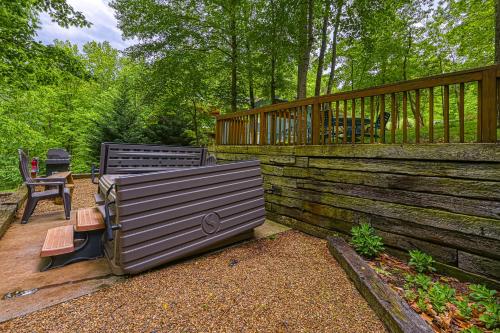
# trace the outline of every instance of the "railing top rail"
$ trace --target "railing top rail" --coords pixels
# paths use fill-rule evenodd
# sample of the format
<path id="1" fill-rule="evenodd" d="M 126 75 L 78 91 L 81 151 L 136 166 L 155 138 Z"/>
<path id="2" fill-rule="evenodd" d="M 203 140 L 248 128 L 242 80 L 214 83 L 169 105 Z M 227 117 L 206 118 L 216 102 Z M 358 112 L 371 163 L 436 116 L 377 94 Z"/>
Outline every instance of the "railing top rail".
<path id="1" fill-rule="evenodd" d="M 496 69 L 496 76 L 500 78 L 500 65 L 494 65 L 450 73 L 448 73 L 432 76 L 394 83 L 373 87 L 350 91 L 306 98 L 289 102 L 284 102 L 265 106 L 258 108 L 217 116 L 217 120 L 220 120 L 268 112 L 309 105 L 316 103 L 322 103 L 348 99 L 352 99 L 406 91 L 430 88 L 438 86 L 477 81 L 481 81 L 483 77 L 483 72 L 489 70 Z"/>

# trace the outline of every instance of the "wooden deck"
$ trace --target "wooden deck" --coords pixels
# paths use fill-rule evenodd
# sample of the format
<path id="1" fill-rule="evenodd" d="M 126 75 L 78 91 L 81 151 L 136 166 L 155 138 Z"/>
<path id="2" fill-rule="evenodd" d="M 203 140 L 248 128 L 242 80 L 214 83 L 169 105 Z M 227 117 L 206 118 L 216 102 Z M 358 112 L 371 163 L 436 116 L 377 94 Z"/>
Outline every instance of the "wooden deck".
<path id="1" fill-rule="evenodd" d="M 500 75 L 500 65 L 480 68 L 428 77 L 370 88 L 308 98 L 270 105 L 259 108 L 217 116 L 215 135 L 217 145 L 316 145 L 389 143 L 393 144 L 452 143 L 476 142 L 485 143 L 497 142 L 499 135 L 496 126 L 497 109 L 498 105 L 497 95 L 500 87 L 496 80 Z M 385 117 L 379 116 L 384 113 L 390 117 L 386 124 Z"/>

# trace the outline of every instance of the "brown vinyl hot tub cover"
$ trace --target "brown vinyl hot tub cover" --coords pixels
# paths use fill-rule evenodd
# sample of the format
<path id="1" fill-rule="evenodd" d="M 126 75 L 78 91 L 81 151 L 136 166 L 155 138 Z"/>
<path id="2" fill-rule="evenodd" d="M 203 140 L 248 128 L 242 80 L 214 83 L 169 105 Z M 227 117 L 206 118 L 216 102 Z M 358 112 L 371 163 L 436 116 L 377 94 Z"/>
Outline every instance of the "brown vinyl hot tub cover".
<path id="1" fill-rule="evenodd" d="M 105 243 L 106 255 L 115 271 L 122 273 L 137 273 L 174 260 L 197 253 L 228 239 L 249 231 L 263 223 L 265 219 L 264 194 L 263 185 L 259 161 L 245 161 L 218 165 L 179 169 L 145 174 L 123 175 L 103 175 L 100 180 L 101 193 L 106 193 L 112 184 L 115 184 L 107 200 L 115 200 L 113 224 L 119 228 L 114 231 L 114 239 Z"/>

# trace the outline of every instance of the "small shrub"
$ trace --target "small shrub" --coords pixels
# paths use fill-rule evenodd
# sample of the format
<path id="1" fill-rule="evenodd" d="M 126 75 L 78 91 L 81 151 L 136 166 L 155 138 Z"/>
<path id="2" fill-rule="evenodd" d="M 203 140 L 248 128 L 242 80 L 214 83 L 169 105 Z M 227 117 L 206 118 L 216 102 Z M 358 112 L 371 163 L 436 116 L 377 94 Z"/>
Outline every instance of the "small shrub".
<path id="1" fill-rule="evenodd" d="M 428 296 L 434 310 L 438 313 L 443 313 L 446 309 L 448 302 L 454 301 L 455 291 L 456 290 L 445 284 L 436 283 L 428 290 Z"/>
<path id="2" fill-rule="evenodd" d="M 461 316 L 466 319 L 470 319 L 472 315 L 472 307 L 469 305 L 470 301 L 468 297 L 463 297 L 462 300 L 456 300 L 454 303 L 457 307 Z"/>
<path id="3" fill-rule="evenodd" d="M 415 268 L 416 271 L 420 273 L 428 272 L 432 272 L 436 269 L 432 266 L 435 262 L 433 258 L 429 255 L 422 252 L 418 250 L 411 250 L 410 252 L 409 250 L 410 258 L 409 265 Z"/>
<path id="4" fill-rule="evenodd" d="M 497 291 L 488 289 L 486 286 L 478 284 L 473 284 L 468 287 L 471 291 L 470 295 L 469 295 L 471 299 L 477 302 L 481 302 L 492 303 L 495 301 L 495 298 Z"/>
<path id="5" fill-rule="evenodd" d="M 359 226 L 356 226 L 351 229 L 352 236 L 351 243 L 354 247 L 357 252 L 362 255 L 369 258 L 376 256 L 378 253 L 384 249 L 383 245 L 382 238 L 374 234 L 374 229 L 368 224 L 364 223 Z"/>
<path id="6" fill-rule="evenodd" d="M 420 273 L 416 275 L 407 274 L 405 278 L 406 282 L 405 286 L 406 285 L 410 287 L 415 287 L 418 289 L 423 289 L 421 290 L 427 291 L 430 286 L 432 282 L 431 278 L 425 275 L 425 274 Z"/>
<path id="7" fill-rule="evenodd" d="M 419 295 L 416 304 L 421 311 L 423 312 L 427 312 L 428 308 L 427 299 L 427 294 L 425 291 L 421 290 L 419 290 Z"/>
<path id="8" fill-rule="evenodd" d="M 491 329 L 500 328 L 500 306 L 496 303 L 492 302 L 494 303 L 488 303 L 484 304 L 485 310 L 481 315 L 480 314 L 479 320 L 485 324 L 486 328 Z"/>

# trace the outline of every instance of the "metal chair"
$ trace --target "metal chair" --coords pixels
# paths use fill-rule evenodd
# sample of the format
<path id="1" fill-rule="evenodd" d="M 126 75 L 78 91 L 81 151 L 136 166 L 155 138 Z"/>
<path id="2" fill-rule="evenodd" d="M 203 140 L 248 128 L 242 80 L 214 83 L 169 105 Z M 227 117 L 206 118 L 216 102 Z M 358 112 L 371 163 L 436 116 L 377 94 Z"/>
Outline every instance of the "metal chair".
<path id="1" fill-rule="evenodd" d="M 65 188 L 66 180 L 65 178 L 32 178 L 28 168 L 28 157 L 22 149 L 18 149 L 19 159 L 19 167 L 22 178 L 28 189 L 28 196 L 24 212 L 21 221 L 22 224 L 26 224 L 35 209 L 38 202 L 42 200 L 52 199 L 58 197 L 62 197 L 65 213 L 65 217 L 68 221 L 70 219 L 71 205 L 71 198 L 69 189 Z M 44 186 L 45 190 L 37 192 L 36 190 L 36 186 Z"/>

